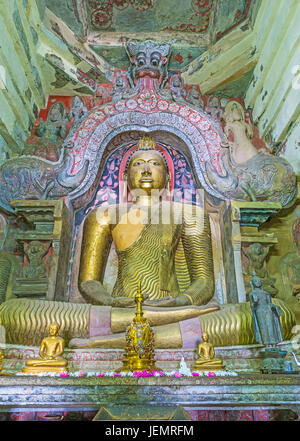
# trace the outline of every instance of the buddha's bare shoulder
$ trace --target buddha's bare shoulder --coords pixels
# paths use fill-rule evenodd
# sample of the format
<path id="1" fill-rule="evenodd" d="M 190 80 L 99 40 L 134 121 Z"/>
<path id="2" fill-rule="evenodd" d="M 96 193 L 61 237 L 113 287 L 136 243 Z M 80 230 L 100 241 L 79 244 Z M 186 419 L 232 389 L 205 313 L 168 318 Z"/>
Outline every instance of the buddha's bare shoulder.
<path id="1" fill-rule="evenodd" d="M 163 204 L 169 204 L 172 209 L 175 213 L 181 213 L 182 215 L 189 216 L 194 216 L 198 214 L 202 213 L 206 210 L 204 208 L 200 206 L 187 203 L 173 202 L 174 201 L 170 202 L 163 202 Z"/>
<path id="2" fill-rule="evenodd" d="M 115 213 L 117 209 L 117 205 L 112 205 L 108 206 L 101 206 L 94 209 L 86 216 L 85 222 L 88 223 L 98 222 L 101 224 L 106 224 L 111 223 L 111 219 L 114 217 L 114 213 Z"/>
<path id="3" fill-rule="evenodd" d="M 57 341 L 64 343 L 64 338 L 63 338 L 59 336 L 56 337 Z"/>

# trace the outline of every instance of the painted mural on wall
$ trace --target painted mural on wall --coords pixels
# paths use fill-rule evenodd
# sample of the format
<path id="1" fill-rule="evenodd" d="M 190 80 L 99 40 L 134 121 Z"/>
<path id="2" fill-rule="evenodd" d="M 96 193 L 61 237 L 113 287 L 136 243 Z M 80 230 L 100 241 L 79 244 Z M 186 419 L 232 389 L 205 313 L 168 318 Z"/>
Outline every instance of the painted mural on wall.
<path id="1" fill-rule="evenodd" d="M 74 32 L 79 33 L 82 25 L 81 16 L 85 13 L 90 31 L 104 31 L 104 30 L 124 32 L 130 26 L 130 31 L 136 32 L 148 30 L 147 28 L 151 21 L 151 29 L 156 32 L 176 30 L 176 32 L 195 32 L 199 33 L 204 32 L 213 25 L 213 16 L 212 11 L 216 9 L 216 0 L 188 0 L 181 5 L 173 0 L 167 0 L 163 3 L 156 0 L 108 0 L 104 1 L 92 0 L 86 0 L 82 3 L 66 1 L 54 3 L 50 0 L 47 0 L 47 6 L 59 17 L 65 17 L 67 12 L 70 17 L 65 19 Z M 229 5 L 225 0 L 222 0 L 217 11 L 217 33 L 219 39 L 223 34 L 228 32 L 246 18 L 251 4 L 251 0 L 232 0 Z"/>

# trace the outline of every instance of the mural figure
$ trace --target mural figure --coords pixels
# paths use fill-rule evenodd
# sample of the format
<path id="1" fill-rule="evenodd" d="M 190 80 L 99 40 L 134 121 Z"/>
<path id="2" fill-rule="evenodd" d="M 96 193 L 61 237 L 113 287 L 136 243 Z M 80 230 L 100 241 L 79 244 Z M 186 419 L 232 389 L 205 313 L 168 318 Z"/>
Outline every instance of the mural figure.
<path id="1" fill-rule="evenodd" d="M 86 115 L 88 111 L 84 104 L 84 103 L 80 98 L 79 96 L 75 96 L 73 102 L 70 112 L 68 115 L 68 120 L 73 120 L 72 124 L 72 128 L 77 126 L 77 124 L 80 120 L 82 117 Z"/>
<path id="2" fill-rule="evenodd" d="M 34 155 L 53 161 L 58 161 L 60 153 L 60 147 L 66 136 L 66 132 L 67 116 L 65 106 L 60 102 L 56 102 L 51 107 L 48 113 L 47 120 L 40 118 L 39 124 L 36 129 L 36 134 L 39 139 L 36 144 L 28 144 L 25 148 L 26 154 Z"/>
<path id="3" fill-rule="evenodd" d="M 184 87 L 184 83 L 180 75 L 178 74 L 173 74 L 170 80 L 170 87 L 172 99 L 176 102 L 185 105 L 186 103 L 186 95 L 187 95 L 186 91 Z"/>
<path id="4" fill-rule="evenodd" d="M 199 109 L 203 110 L 204 108 L 204 102 L 199 91 L 197 87 L 193 85 L 189 90 L 186 97 L 186 101 L 187 101 L 194 106 Z"/>
<path id="5" fill-rule="evenodd" d="M 44 247 L 42 242 L 35 240 L 30 242 L 27 248 L 24 245 L 24 251 L 28 258 L 29 262 L 29 266 L 23 268 L 23 277 L 31 279 L 39 278 L 43 278 L 47 277 L 48 273 L 48 269 L 43 260 L 41 259 L 45 256 L 49 249 L 50 243 L 48 246 Z"/>
<path id="6" fill-rule="evenodd" d="M 208 98 L 207 105 L 205 111 L 216 121 L 220 121 L 222 117 L 223 113 L 219 103 L 219 99 L 216 97 L 212 96 Z"/>
<path id="7" fill-rule="evenodd" d="M 116 77 L 115 82 L 110 92 L 110 94 L 112 97 L 111 103 L 112 102 L 118 102 L 125 97 L 125 94 L 128 88 L 127 87 L 125 80 L 122 76 L 123 75 L 118 74 Z"/>
<path id="8" fill-rule="evenodd" d="M 245 113 L 242 105 L 235 101 L 231 101 L 226 105 L 223 117 L 225 122 L 225 133 L 229 140 L 230 149 L 232 158 L 237 164 L 242 163 L 247 161 L 257 154 L 257 149 L 252 145 L 251 139 L 253 135 L 253 131 L 251 125 L 245 121 Z"/>

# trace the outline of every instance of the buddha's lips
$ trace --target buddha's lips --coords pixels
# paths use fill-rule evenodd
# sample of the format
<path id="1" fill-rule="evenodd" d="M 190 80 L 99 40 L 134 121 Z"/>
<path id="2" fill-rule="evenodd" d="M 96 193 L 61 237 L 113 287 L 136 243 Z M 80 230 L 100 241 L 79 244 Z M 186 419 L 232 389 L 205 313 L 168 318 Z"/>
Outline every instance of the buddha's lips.
<path id="1" fill-rule="evenodd" d="M 146 77 L 148 76 L 154 78 L 159 78 L 160 75 L 159 72 L 152 70 L 145 69 L 138 71 L 136 74 L 137 77 Z"/>
<path id="2" fill-rule="evenodd" d="M 142 178 L 141 177 L 140 182 L 153 182 L 153 179 L 151 178 Z"/>

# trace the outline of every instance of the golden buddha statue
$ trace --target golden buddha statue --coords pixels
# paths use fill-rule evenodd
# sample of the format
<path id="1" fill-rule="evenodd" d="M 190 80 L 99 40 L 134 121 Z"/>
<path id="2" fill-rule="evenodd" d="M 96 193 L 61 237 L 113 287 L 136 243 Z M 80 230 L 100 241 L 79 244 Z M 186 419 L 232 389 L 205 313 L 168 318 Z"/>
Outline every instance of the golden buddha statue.
<path id="1" fill-rule="evenodd" d="M 87 347 L 126 348 L 125 331 L 134 318 L 134 292 L 140 279 L 145 297 L 143 312 L 154 332 L 156 348 L 194 348 L 201 334 L 207 332 L 213 345 L 217 346 L 236 345 L 246 345 L 255 343 L 252 320 L 252 314 L 249 302 L 219 306 L 212 298 L 214 293 L 214 280 L 212 250 L 209 218 L 205 208 L 164 200 L 170 178 L 164 157 L 150 137 L 144 137 L 128 159 L 125 175 L 133 202 L 94 209 L 87 217 L 84 224 L 79 277 L 79 288 L 87 303 L 83 304 L 21 299 L 12 299 L 0 305 L 0 323 L 6 328 L 7 342 L 33 345 L 44 331 L 43 326 L 55 320 L 60 323 L 62 331 L 70 337 L 69 346 L 76 348 Z M 105 270 L 112 241 L 115 245 L 118 258 L 118 276 L 111 295 L 104 290 L 103 283 Z M 289 339 L 295 320 L 294 314 L 284 302 L 275 299 L 274 303 L 282 308 L 281 321 L 285 340 Z M 43 317 L 42 322 L 37 317 Z"/>
<path id="2" fill-rule="evenodd" d="M 63 372 L 67 370 L 67 361 L 61 356 L 64 351 L 64 339 L 58 336 L 59 328 L 59 324 L 54 323 L 49 326 L 49 336 L 43 339 L 40 346 L 39 354 L 41 358 L 39 359 L 30 359 L 26 361 L 26 365 L 22 371 L 22 372 L 27 373 L 54 372 Z"/>
<path id="3" fill-rule="evenodd" d="M 152 138 L 146 136 L 140 140 L 137 148 L 129 159 L 126 176 L 133 201 L 129 204 L 122 204 L 105 209 L 101 207 L 95 210 L 87 216 L 84 226 L 79 278 L 79 287 L 84 297 L 93 304 L 120 306 L 134 306 L 133 293 L 139 279 L 149 299 L 144 305 L 168 306 L 204 305 L 212 298 L 214 291 L 214 283 L 212 253 L 209 220 L 203 208 L 179 203 L 162 201 L 162 196 L 167 187 L 170 178 L 165 160 Z M 116 282 L 111 296 L 105 292 L 102 284 L 110 247 L 112 241 L 114 241 L 118 258 L 118 273 Z M 185 282 L 185 289 L 180 289 L 175 269 L 175 256 L 179 247 L 185 258 L 187 267 L 186 272 L 189 279 L 189 287 Z M 185 270 L 183 264 L 180 270 Z"/>
<path id="4" fill-rule="evenodd" d="M 202 338 L 203 342 L 198 345 L 198 354 L 199 358 L 195 361 L 195 370 L 219 370 L 225 368 L 221 359 L 215 358 L 215 354 L 213 345 L 208 342 L 208 334 L 203 332 Z"/>

